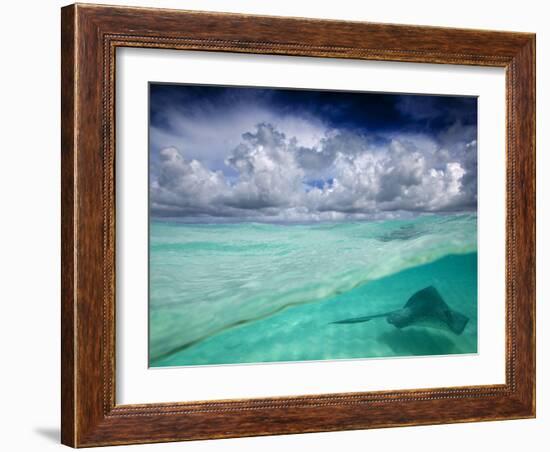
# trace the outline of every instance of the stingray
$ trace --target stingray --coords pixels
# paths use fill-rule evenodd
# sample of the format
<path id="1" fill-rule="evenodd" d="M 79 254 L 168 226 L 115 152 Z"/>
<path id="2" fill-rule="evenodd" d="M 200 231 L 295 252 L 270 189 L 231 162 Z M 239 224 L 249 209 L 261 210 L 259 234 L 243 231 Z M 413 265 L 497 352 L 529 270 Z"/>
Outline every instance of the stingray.
<path id="1" fill-rule="evenodd" d="M 418 229 L 413 225 L 404 225 L 397 229 L 376 238 L 380 241 L 384 242 L 388 242 L 398 240 L 404 241 L 414 239 L 423 235 L 425 235 L 423 231 Z"/>
<path id="2" fill-rule="evenodd" d="M 408 300 L 404 307 L 398 310 L 378 314 L 332 322 L 334 324 L 350 324 L 367 322 L 374 319 L 385 317 L 387 322 L 400 329 L 411 326 L 421 326 L 445 330 L 449 330 L 458 335 L 462 333 L 469 320 L 466 316 L 450 308 L 445 302 L 439 293 L 433 286 L 429 286 L 413 294 Z"/>

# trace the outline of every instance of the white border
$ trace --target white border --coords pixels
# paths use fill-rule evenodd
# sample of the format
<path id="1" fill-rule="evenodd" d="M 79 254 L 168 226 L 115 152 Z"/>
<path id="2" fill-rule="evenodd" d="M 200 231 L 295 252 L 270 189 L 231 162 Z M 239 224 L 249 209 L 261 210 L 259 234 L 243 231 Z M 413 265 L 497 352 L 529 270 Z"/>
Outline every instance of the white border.
<path id="1" fill-rule="evenodd" d="M 504 288 L 505 234 L 505 83 L 504 69 L 460 66 L 415 64 L 257 55 L 248 55 L 151 49 L 118 48 L 117 52 L 116 79 L 116 153 L 117 213 L 116 392 L 118 404 L 167 402 L 381 390 L 492 384 L 505 383 L 505 292 Z M 441 94 L 479 95 L 478 165 L 479 169 L 478 208 L 479 271 L 478 294 L 479 354 L 399 359 L 376 359 L 147 369 L 147 266 L 148 250 L 147 123 L 148 81 L 207 84 L 240 85 Z"/>

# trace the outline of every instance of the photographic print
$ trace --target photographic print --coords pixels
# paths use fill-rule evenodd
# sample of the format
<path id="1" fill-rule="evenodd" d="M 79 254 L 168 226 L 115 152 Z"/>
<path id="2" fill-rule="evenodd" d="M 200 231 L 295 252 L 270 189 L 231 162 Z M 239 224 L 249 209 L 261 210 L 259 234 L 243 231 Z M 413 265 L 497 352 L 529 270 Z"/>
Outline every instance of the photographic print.
<path id="1" fill-rule="evenodd" d="M 459 96 L 149 83 L 149 367 L 160 367 L 469 354 L 477 352 L 477 97 Z"/>

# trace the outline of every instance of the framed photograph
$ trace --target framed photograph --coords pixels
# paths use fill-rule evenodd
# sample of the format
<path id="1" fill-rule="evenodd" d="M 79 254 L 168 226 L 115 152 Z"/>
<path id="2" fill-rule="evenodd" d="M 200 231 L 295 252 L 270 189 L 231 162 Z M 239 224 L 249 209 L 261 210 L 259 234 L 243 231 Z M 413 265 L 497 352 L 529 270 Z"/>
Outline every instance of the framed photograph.
<path id="1" fill-rule="evenodd" d="M 62 8 L 62 443 L 79 447 L 524 418 L 535 417 L 535 38 L 534 34 L 77 4 Z"/>

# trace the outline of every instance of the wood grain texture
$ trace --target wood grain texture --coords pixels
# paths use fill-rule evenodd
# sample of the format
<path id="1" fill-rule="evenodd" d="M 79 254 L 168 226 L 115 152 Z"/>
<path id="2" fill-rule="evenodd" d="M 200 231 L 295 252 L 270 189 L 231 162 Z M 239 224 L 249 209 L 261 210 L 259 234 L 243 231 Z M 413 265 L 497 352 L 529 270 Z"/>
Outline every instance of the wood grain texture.
<path id="1" fill-rule="evenodd" d="M 533 417 L 535 413 L 535 38 L 532 34 L 242 15 L 76 4 L 62 9 L 62 443 L 76 447 L 384 427 Z M 235 400 L 116 406 L 115 389 L 115 128 L 114 99 L 116 48 L 125 46 L 192 50 L 255 53 L 412 62 L 506 67 L 507 142 L 506 280 L 506 383 L 502 385 Z"/>
<path id="2" fill-rule="evenodd" d="M 74 383 L 75 371 L 75 324 L 74 320 L 75 308 L 73 304 L 76 299 L 74 295 L 74 267 L 75 233 L 74 226 L 75 222 L 74 193 L 75 172 L 73 167 L 76 147 L 75 142 L 75 66 L 74 51 L 75 47 L 74 8 L 62 9 L 61 52 L 61 67 L 62 77 L 61 90 L 62 94 L 61 103 L 62 119 L 61 142 L 61 218 L 61 255 L 62 259 L 61 284 L 61 301 L 62 305 L 61 332 L 61 388 L 62 392 L 61 409 L 63 417 L 61 433 L 61 439 L 64 444 L 75 444 L 75 414 L 76 387 Z"/>

